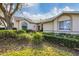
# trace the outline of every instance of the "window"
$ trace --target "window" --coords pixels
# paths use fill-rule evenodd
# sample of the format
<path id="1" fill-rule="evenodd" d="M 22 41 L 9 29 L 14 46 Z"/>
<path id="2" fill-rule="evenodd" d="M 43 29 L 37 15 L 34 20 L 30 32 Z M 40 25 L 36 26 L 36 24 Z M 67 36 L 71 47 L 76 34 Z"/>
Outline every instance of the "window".
<path id="1" fill-rule="evenodd" d="M 27 30 L 27 23 L 26 22 L 22 22 L 22 28 L 23 30 Z"/>
<path id="2" fill-rule="evenodd" d="M 67 20 L 63 21 L 59 21 L 59 30 L 71 30 L 71 21 L 70 20 Z"/>

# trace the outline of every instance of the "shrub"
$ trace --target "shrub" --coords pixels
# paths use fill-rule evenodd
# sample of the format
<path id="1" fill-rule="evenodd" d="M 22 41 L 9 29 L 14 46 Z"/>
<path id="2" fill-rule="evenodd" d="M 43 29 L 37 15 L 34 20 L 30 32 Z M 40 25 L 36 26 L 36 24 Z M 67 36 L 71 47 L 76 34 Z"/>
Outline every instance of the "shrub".
<path id="1" fill-rule="evenodd" d="M 15 32 L 17 32 L 17 34 L 27 33 L 26 32 L 25 30 L 19 30 Z"/>
<path id="2" fill-rule="evenodd" d="M 28 29 L 30 30 L 26 30 L 26 32 L 34 32 L 36 31 L 32 30 Z"/>
<path id="3" fill-rule="evenodd" d="M 18 41 L 20 42 L 24 42 L 28 43 L 32 40 L 32 36 L 30 34 L 22 33 L 24 34 L 19 34 L 18 37 Z"/>
<path id="4" fill-rule="evenodd" d="M 78 39 L 70 38 L 63 37 L 59 36 L 61 37 L 57 36 L 50 35 L 46 35 L 44 36 L 45 40 L 46 40 L 51 43 L 55 43 L 56 44 L 65 46 L 71 48 L 79 48 L 79 40 Z"/>
<path id="5" fill-rule="evenodd" d="M 37 32 L 33 34 L 33 39 L 32 40 L 33 44 L 38 45 L 42 43 L 43 39 L 43 34 L 38 32 Z"/>
<path id="6" fill-rule="evenodd" d="M 15 30 L 0 30 L 0 38 L 7 38 L 5 39 L 10 38 L 16 38 L 17 37 L 17 33 L 16 35 Z"/>
<path id="7" fill-rule="evenodd" d="M 16 44 L 14 43 L 19 44 L 17 43 L 22 44 L 26 44 L 32 41 L 32 35 L 28 33 L 24 32 L 26 31 L 21 30 L 17 32 L 16 30 L 0 30 L 0 44 L 5 44 L 3 43 L 10 44 L 14 44 L 12 43 Z"/>
<path id="8" fill-rule="evenodd" d="M 15 30 L 0 30 L 0 45 L 7 45 L 15 43 L 17 39 L 17 33 L 16 35 Z"/>

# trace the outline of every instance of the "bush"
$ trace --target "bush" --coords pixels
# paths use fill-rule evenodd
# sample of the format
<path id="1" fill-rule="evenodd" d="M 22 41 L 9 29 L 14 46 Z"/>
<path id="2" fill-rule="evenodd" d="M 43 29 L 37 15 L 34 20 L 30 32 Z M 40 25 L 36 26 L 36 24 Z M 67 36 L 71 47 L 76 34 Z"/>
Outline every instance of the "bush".
<path id="1" fill-rule="evenodd" d="M 51 35 L 59 37 L 70 38 L 79 39 L 79 35 L 77 34 L 73 34 L 61 33 L 44 33 L 44 35 Z"/>
<path id="2" fill-rule="evenodd" d="M 46 40 L 51 43 L 52 43 L 64 46 L 71 48 L 79 48 L 79 40 L 77 39 L 64 37 L 59 36 L 61 37 L 57 36 L 50 35 L 46 35 L 44 36 L 45 40 Z"/>
<path id="3" fill-rule="evenodd" d="M 16 35 L 15 30 L 0 30 L 0 38 L 7 38 L 5 39 L 10 38 L 16 38 L 17 37 L 17 33 Z"/>
<path id="4" fill-rule="evenodd" d="M 19 30 L 15 32 L 17 32 L 17 34 L 27 33 L 26 32 L 25 30 Z"/>
<path id="5" fill-rule="evenodd" d="M 15 30 L 0 30 L 0 45 L 9 45 L 15 43 L 17 39 L 17 33 L 16 35 Z"/>
<path id="6" fill-rule="evenodd" d="M 26 32 L 34 32 L 36 31 L 32 30 L 28 29 L 30 30 L 26 30 Z"/>
<path id="7" fill-rule="evenodd" d="M 32 40 L 32 36 L 29 34 L 22 33 L 24 34 L 19 34 L 18 37 L 18 41 L 20 42 L 24 42 L 28 43 Z"/>
<path id="8" fill-rule="evenodd" d="M 43 39 L 43 34 L 38 32 L 37 32 L 33 34 L 33 39 L 32 40 L 33 44 L 38 45 L 40 45 L 42 43 Z"/>

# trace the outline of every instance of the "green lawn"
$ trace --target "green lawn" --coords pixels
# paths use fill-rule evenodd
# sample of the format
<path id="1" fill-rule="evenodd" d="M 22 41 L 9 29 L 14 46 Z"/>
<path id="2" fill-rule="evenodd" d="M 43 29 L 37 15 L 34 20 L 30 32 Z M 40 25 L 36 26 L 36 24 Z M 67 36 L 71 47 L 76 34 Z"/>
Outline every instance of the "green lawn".
<path id="1" fill-rule="evenodd" d="M 29 47 L 23 47 L 21 50 L 17 51 L 13 51 L 15 50 L 11 51 L 9 50 L 8 52 L 0 54 L 3 56 L 70 56 L 75 55 L 70 52 L 56 48 L 51 45 L 47 43 L 44 43 L 42 47 L 37 48 Z"/>

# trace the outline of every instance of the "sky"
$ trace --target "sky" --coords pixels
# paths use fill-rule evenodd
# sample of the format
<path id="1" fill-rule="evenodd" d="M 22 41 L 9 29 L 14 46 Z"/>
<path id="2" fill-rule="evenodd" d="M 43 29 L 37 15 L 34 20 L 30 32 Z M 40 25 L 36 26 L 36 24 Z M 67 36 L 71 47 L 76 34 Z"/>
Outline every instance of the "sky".
<path id="1" fill-rule="evenodd" d="M 15 14 L 18 16 L 20 16 L 34 20 L 45 19 L 47 19 L 55 16 L 64 11 L 79 11 L 79 3 L 27 3 L 29 4 L 24 4 L 24 5 L 21 10 L 21 13 L 20 11 Z"/>

